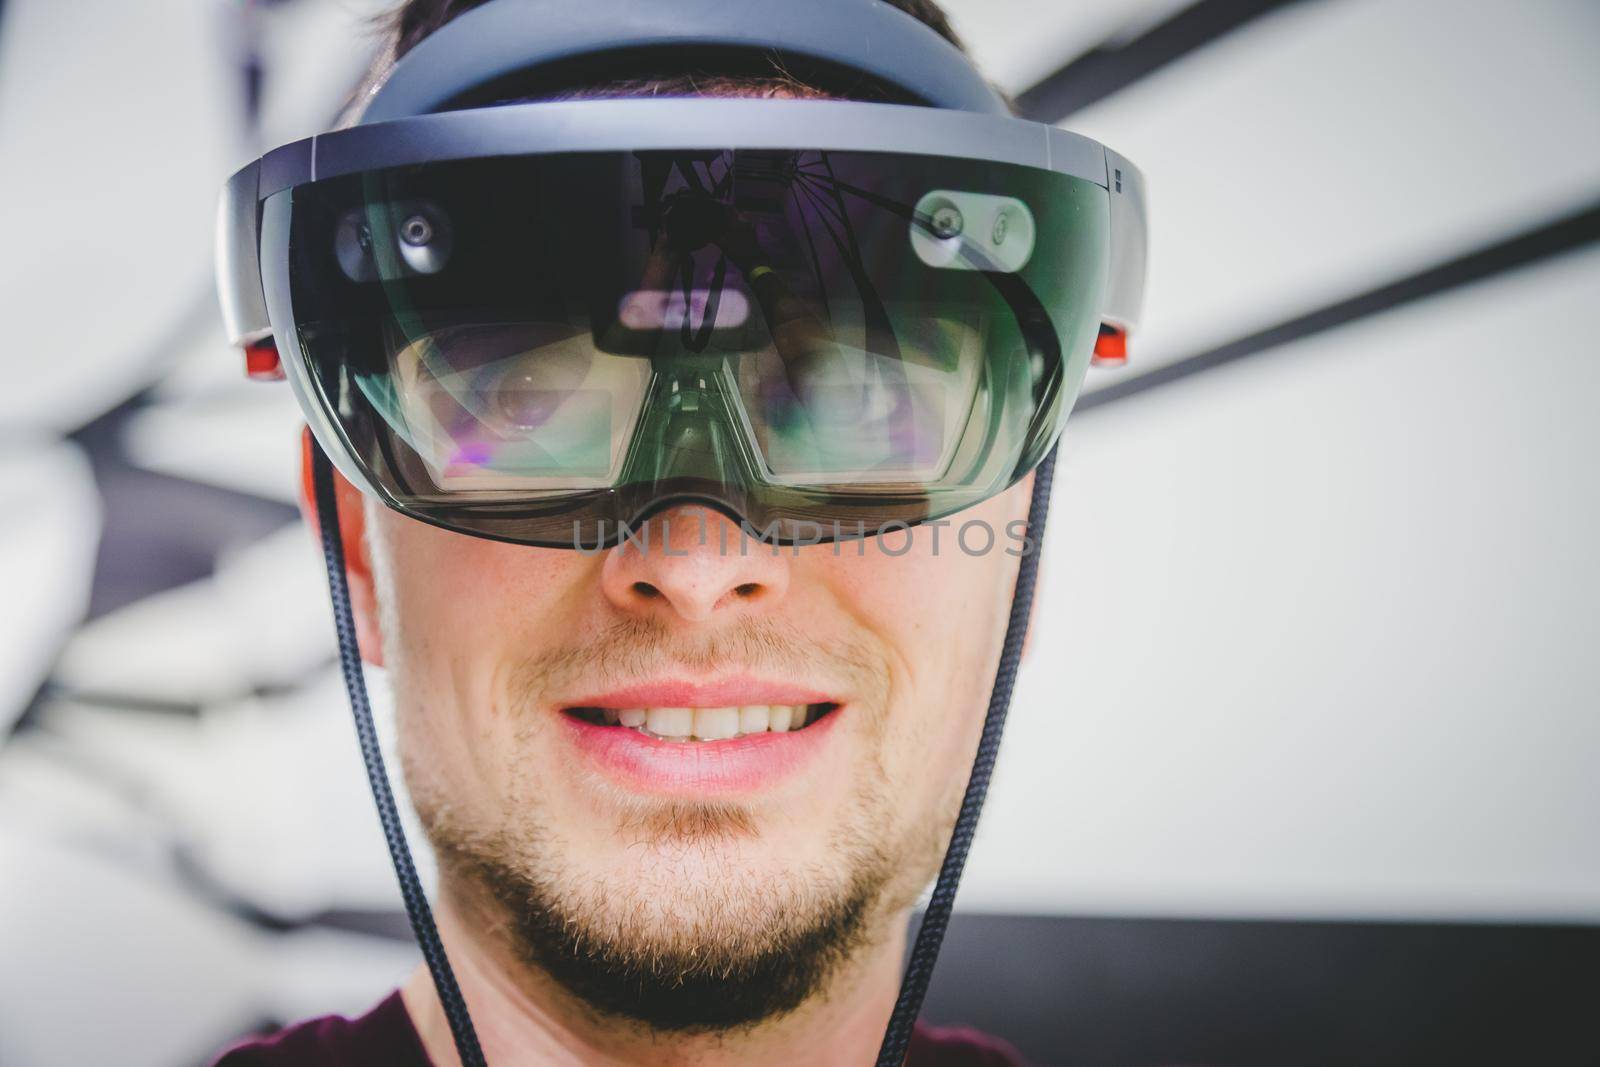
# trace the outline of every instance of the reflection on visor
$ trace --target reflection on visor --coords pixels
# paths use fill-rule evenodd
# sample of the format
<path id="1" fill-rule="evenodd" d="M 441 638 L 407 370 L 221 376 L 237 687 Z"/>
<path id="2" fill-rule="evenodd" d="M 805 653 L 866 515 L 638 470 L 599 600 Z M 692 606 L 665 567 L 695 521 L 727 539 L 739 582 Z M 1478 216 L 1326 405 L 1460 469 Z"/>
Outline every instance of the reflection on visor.
<path id="1" fill-rule="evenodd" d="M 303 371 L 356 461 L 397 507 L 446 526 L 532 543 L 566 545 L 677 499 L 704 502 L 757 523 L 861 518 L 917 521 L 972 505 L 1013 483 L 1052 442 L 1089 360 L 1106 272 L 1108 202 L 1103 187 L 1051 171 L 963 158 L 767 149 L 579 153 L 449 161 L 327 178 L 274 195 L 264 210 L 264 233 L 286 233 L 290 302 L 273 317 L 294 322 Z M 953 259 L 921 254 L 925 236 Z"/>
<path id="2" fill-rule="evenodd" d="M 423 333 L 396 346 L 389 375 L 357 379 L 361 388 L 421 459 L 438 486 L 451 490 L 535 490 L 559 487 L 608 485 L 617 468 L 623 445 L 635 424 L 648 380 L 648 367 L 637 360 L 594 351 L 588 333 L 564 324 L 504 323 L 454 326 Z"/>
<path id="3" fill-rule="evenodd" d="M 983 334 L 980 325 L 924 314 L 909 317 L 899 330 L 900 351 L 892 358 L 833 338 L 853 332 L 845 315 L 839 315 L 829 333 L 798 352 L 772 346 L 745 363 L 740 385 L 755 437 L 775 481 L 786 483 L 864 484 L 935 480 L 948 469 L 956 443 L 976 400 Z"/>
<path id="4" fill-rule="evenodd" d="M 686 295 L 680 291 L 642 290 L 627 293 L 618 301 L 618 323 L 629 330 L 676 330 L 686 326 L 696 330 L 704 328 L 709 313 L 715 328 L 736 329 L 744 325 L 749 315 L 748 300 L 737 290 L 714 291 L 706 289 L 697 289 Z"/>

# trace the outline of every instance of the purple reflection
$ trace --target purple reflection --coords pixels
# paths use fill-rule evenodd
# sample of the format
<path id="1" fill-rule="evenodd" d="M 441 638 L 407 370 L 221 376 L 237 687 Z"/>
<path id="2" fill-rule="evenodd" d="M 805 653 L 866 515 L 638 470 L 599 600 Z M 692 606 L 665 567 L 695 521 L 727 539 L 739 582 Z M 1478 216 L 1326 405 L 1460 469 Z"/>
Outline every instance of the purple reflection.
<path id="1" fill-rule="evenodd" d="M 488 465 L 492 458 L 493 452 L 490 446 L 481 442 L 462 442 L 449 462 L 451 467 L 465 466 L 480 467 Z"/>

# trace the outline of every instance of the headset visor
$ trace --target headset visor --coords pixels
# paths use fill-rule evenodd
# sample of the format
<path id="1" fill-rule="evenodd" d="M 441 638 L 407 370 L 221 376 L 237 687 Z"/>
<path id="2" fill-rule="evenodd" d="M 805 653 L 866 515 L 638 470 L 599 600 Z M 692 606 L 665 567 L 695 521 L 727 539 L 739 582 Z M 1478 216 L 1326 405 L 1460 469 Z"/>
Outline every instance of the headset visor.
<path id="1" fill-rule="evenodd" d="M 992 161 L 888 153 L 752 149 L 716 151 L 594 152 L 464 159 L 368 171 L 301 184 L 274 194 L 264 204 L 262 264 L 286 264 L 288 275 L 268 292 L 291 376 L 364 480 L 401 511 L 450 528 L 518 542 L 565 546 L 610 543 L 650 514 L 677 503 L 706 503 L 779 540 L 826 538 L 949 514 L 999 492 L 1028 472 L 1053 442 L 1077 391 L 1097 331 L 1108 250 L 1106 189 L 1064 173 Z"/>

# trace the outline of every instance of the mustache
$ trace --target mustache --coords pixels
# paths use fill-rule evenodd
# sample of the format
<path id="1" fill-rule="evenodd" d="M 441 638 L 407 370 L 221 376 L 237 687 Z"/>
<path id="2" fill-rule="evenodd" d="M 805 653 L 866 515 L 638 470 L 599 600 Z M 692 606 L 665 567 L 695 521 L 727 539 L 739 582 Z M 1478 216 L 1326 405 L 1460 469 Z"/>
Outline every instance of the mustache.
<path id="1" fill-rule="evenodd" d="M 734 627 L 710 633 L 684 634 L 655 619 L 628 619 L 610 625 L 590 639 L 544 650 L 511 668 L 509 689 L 515 702 L 525 706 L 547 694 L 616 687 L 674 673 L 706 676 L 724 673 L 768 674 L 841 686 L 868 699 L 886 696 L 890 669 L 877 641 L 864 631 L 824 639 L 764 617 L 747 620 Z"/>

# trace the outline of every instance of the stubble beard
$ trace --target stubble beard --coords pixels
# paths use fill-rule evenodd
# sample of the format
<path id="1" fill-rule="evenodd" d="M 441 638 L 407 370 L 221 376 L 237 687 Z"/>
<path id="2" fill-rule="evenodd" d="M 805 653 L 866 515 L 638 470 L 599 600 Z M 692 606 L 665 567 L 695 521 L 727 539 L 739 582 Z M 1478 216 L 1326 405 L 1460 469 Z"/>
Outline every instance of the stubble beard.
<path id="1" fill-rule="evenodd" d="M 909 820 L 896 807 L 881 765 L 883 704 L 871 738 L 850 778 L 853 787 L 821 861 L 756 872 L 740 864 L 740 848 L 761 834 L 747 807 L 706 801 L 639 801 L 622 811 L 616 831 L 641 861 L 628 875 L 579 869 L 571 849 L 543 815 L 538 781 L 516 783 L 495 827 L 465 824 L 437 770 L 402 746 L 408 784 L 448 886 L 487 914 L 485 923 L 516 963 L 545 975 L 594 1016 L 666 1034 L 737 1032 L 790 1013 L 828 986 L 843 966 L 883 938 L 935 870 L 960 794 L 945 796 L 938 812 Z M 524 665 L 527 684 L 588 658 L 569 649 Z M 642 640 L 619 644 L 647 657 Z M 725 650 L 707 650 L 707 660 L 720 660 Z M 537 767 L 537 759 L 522 759 L 519 768 Z M 748 644 L 737 663 L 752 662 Z M 614 654 L 620 634 L 607 643 Z"/>

